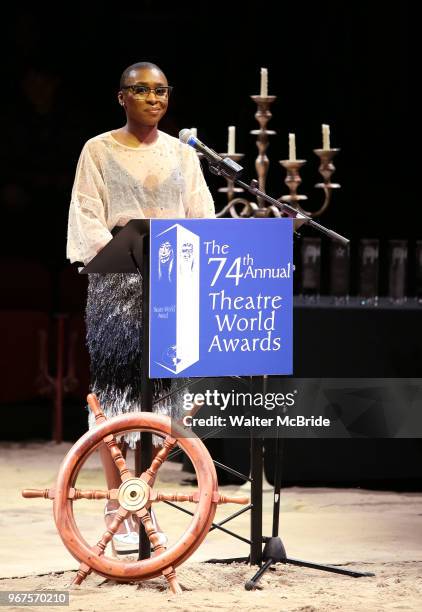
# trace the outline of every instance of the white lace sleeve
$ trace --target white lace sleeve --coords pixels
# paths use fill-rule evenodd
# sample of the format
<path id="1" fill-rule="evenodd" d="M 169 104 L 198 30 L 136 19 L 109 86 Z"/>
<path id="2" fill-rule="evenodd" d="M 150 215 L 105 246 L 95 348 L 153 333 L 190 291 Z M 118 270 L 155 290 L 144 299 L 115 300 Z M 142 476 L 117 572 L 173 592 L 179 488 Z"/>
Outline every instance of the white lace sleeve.
<path id="1" fill-rule="evenodd" d="M 67 256 L 71 262 L 80 261 L 86 264 L 113 238 L 107 226 L 106 215 L 105 190 L 99 161 L 87 143 L 84 147 L 78 162 L 75 180 L 73 187 L 69 214 L 68 227 Z"/>
<path id="2" fill-rule="evenodd" d="M 184 202 L 186 217 L 191 218 L 215 218 L 215 209 L 213 199 L 206 183 L 199 160 L 196 153 L 191 147 L 187 147 L 185 163 L 185 177 L 186 185 L 185 202 Z"/>

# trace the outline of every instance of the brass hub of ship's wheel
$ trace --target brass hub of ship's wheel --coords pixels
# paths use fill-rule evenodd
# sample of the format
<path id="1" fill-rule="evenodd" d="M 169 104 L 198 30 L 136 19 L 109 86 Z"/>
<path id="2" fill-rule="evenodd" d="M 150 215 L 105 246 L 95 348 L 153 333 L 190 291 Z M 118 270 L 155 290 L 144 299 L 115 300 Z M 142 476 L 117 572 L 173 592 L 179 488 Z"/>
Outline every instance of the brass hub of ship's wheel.
<path id="1" fill-rule="evenodd" d="M 122 483 L 119 489 L 118 497 L 119 505 L 132 513 L 134 513 L 142 509 L 148 503 L 150 496 L 150 488 L 148 484 L 139 478 L 130 478 Z"/>

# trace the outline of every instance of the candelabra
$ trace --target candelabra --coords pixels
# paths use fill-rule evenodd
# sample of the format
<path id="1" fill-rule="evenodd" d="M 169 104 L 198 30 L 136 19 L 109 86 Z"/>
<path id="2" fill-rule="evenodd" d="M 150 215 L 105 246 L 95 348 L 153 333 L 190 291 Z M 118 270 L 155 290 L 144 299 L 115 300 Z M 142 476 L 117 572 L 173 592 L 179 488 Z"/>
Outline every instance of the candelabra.
<path id="1" fill-rule="evenodd" d="M 318 170 L 323 180 L 314 187 L 324 191 L 324 199 L 322 205 L 315 211 L 304 210 L 301 203 L 308 199 L 306 195 L 298 193 L 298 189 L 301 183 L 300 170 L 307 160 L 296 159 L 295 150 L 290 149 L 289 159 L 278 161 L 286 171 L 285 183 L 290 192 L 277 199 L 281 202 L 285 202 L 310 217 L 318 217 L 326 210 L 330 203 L 333 189 L 339 188 L 340 184 L 331 182 L 331 177 L 335 170 L 332 160 L 340 149 L 329 147 L 328 126 L 322 126 L 325 127 L 323 148 L 314 150 L 320 161 Z M 255 117 L 259 124 L 259 129 L 253 130 L 249 133 L 257 136 L 256 143 L 258 150 L 258 155 L 255 161 L 255 166 L 257 174 L 257 183 L 261 191 L 265 191 L 267 176 L 270 163 L 266 153 L 269 143 L 269 137 L 277 133 L 273 130 L 267 129 L 267 125 L 272 116 L 270 107 L 277 97 L 273 95 L 264 95 L 254 95 L 250 96 L 257 106 Z M 253 216 L 265 217 L 274 216 L 278 217 L 284 214 L 274 205 L 269 205 L 260 197 L 255 203 L 239 195 L 244 190 L 234 186 L 234 180 L 226 178 L 227 186 L 220 188 L 219 192 L 227 194 L 227 203 L 217 216 L 222 217 L 229 213 L 234 218 Z M 245 156 L 241 153 L 226 152 L 221 154 L 222 157 L 227 157 L 237 162 Z M 295 220 L 295 230 L 304 222 Z"/>

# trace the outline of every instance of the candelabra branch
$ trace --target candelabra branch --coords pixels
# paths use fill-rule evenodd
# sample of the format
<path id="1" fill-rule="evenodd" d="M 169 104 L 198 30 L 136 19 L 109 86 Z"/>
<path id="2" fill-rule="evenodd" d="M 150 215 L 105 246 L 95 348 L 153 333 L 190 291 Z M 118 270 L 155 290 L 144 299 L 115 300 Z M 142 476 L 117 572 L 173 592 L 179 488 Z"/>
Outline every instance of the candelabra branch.
<path id="1" fill-rule="evenodd" d="M 331 200 L 332 194 L 332 190 L 340 188 L 340 184 L 331 182 L 331 177 L 335 170 L 335 166 L 332 162 L 333 157 L 341 150 L 338 147 L 333 149 L 314 149 L 314 153 L 320 158 L 319 172 L 323 178 L 323 182 L 315 184 L 315 188 L 323 189 L 324 193 L 324 202 L 320 209 L 312 213 L 305 213 L 314 217 L 319 216 L 326 210 Z"/>
<path id="2" fill-rule="evenodd" d="M 234 192 L 244 192 L 244 189 L 240 187 L 234 187 L 236 181 L 226 177 L 227 187 L 221 188 L 217 191 L 227 193 L 228 201 L 227 205 L 215 216 L 218 218 L 224 217 L 228 213 L 234 218 L 265 217 L 282 217 L 279 208 L 273 204 L 265 206 L 261 208 L 254 202 L 242 197 L 233 198 Z M 222 154 L 222 156 L 227 156 L 238 162 L 244 154 Z M 254 179 L 251 183 L 252 188 L 258 188 L 258 181 Z"/>
<path id="3" fill-rule="evenodd" d="M 226 206 L 215 216 L 218 218 L 224 217 L 228 213 L 234 218 L 245 218 L 249 217 L 254 216 L 254 211 L 259 209 L 256 203 L 248 200 L 245 198 L 237 197 L 239 198 L 234 198 L 227 203 Z M 238 208 L 242 207 L 240 211 Z"/>
<path id="4" fill-rule="evenodd" d="M 279 201 L 286 202 L 290 204 L 296 208 L 300 207 L 299 201 L 307 200 L 307 196 L 297 193 L 299 187 L 302 181 L 299 171 L 306 162 L 306 160 L 282 160 L 279 162 L 286 170 L 286 177 L 284 182 L 289 187 L 289 195 L 284 195 L 279 198 Z"/>
<path id="5" fill-rule="evenodd" d="M 323 189 L 324 193 L 324 201 L 321 207 L 315 211 L 309 211 L 303 208 L 300 202 L 308 199 L 307 196 L 297 193 L 298 188 L 302 181 L 299 173 L 300 169 L 306 162 L 306 160 L 280 160 L 280 164 L 286 169 L 286 174 L 285 183 L 289 189 L 289 194 L 280 197 L 279 201 L 287 202 L 308 216 L 314 218 L 319 216 L 326 210 L 330 203 L 333 189 L 340 188 L 339 184 L 331 182 L 331 177 L 335 169 L 332 159 L 340 149 L 315 149 L 314 152 L 320 159 L 319 172 L 323 178 L 323 182 L 316 184 L 315 188 Z M 298 221 L 298 225 L 303 224 Z"/>
<path id="6" fill-rule="evenodd" d="M 236 194 L 244 193 L 244 189 L 240 187 L 236 187 L 233 179 L 225 177 L 226 179 L 226 187 L 222 187 L 217 190 L 221 193 L 226 193 L 228 202 L 224 208 L 216 215 L 218 218 L 223 217 L 227 214 L 229 214 L 234 218 L 243 218 L 253 216 L 253 210 L 258 207 L 255 203 L 251 202 L 245 198 L 239 196 L 235 197 Z M 223 158 L 229 158 L 238 163 L 244 156 L 244 154 L 238 153 L 231 153 L 225 152 L 218 154 Z"/>

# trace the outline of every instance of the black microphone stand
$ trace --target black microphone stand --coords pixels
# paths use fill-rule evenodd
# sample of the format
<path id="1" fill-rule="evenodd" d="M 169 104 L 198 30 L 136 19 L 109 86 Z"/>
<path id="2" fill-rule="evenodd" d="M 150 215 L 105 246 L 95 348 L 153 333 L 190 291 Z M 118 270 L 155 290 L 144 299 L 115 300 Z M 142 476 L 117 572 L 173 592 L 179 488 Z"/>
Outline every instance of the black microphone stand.
<path id="1" fill-rule="evenodd" d="M 262 541 L 265 545 L 263 551 L 256 549 L 259 542 L 256 537 L 251 537 L 252 543 L 256 545 L 251 547 L 250 563 L 259 563 L 260 567 L 253 577 L 245 583 L 245 590 L 253 590 L 264 573 L 273 565 L 277 563 L 290 564 L 354 577 L 375 576 L 370 572 L 360 572 L 329 565 L 315 563 L 287 557 L 286 551 L 279 534 L 280 497 L 281 485 L 281 464 L 282 442 L 279 438 L 277 429 L 277 435 L 275 441 L 275 462 L 272 533 L 271 537 L 262 536 L 262 481 L 263 459 L 263 438 L 252 438 L 251 443 L 252 505 L 257 507 L 259 511 L 254 513 L 255 517 L 252 523 L 252 531 L 261 535 Z M 238 185 L 253 195 L 261 198 L 284 213 L 289 217 L 298 219 L 346 246 L 349 242 L 347 238 L 316 222 L 310 217 L 300 212 L 288 204 L 277 200 L 269 196 L 258 188 L 258 183 L 254 178 L 249 185 L 238 178 L 243 169 L 240 165 L 229 158 L 223 158 L 217 161 L 204 155 L 209 163 L 210 172 L 223 176 L 232 180 Z M 251 216 L 265 216 L 265 209 L 256 209 Z M 266 392 L 268 377 L 263 375 L 262 388 Z"/>

